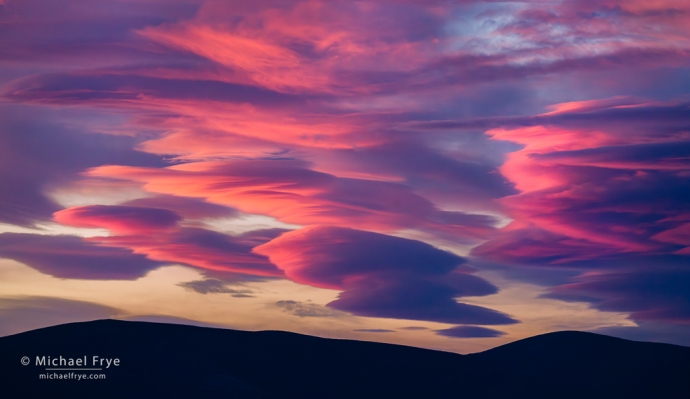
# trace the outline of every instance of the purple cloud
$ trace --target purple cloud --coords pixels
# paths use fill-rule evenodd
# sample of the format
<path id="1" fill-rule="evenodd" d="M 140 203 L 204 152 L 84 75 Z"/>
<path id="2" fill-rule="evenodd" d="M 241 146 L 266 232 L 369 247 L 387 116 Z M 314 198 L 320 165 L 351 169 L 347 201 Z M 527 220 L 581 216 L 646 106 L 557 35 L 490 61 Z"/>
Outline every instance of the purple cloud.
<path id="1" fill-rule="evenodd" d="M 583 301 L 590 302 L 595 307 L 603 311 L 622 312 L 629 313 L 631 319 L 638 321 L 659 321 L 665 323 L 687 324 L 690 319 L 690 270 L 684 269 L 665 269 L 660 258 L 657 262 L 657 270 L 628 270 L 590 273 L 577 277 L 572 283 L 553 287 L 547 297 L 570 301 Z"/>
<path id="2" fill-rule="evenodd" d="M 60 223 L 77 227 L 96 228 L 105 228 L 117 234 L 142 234 L 170 230 L 176 227 L 182 219 L 178 214 L 166 209 L 141 207 L 93 205 L 69 208 L 55 213 L 53 218 Z"/>
<path id="3" fill-rule="evenodd" d="M 48 189 L 57 187 L 77 178 L 79 173 L 88 167 L 111 163 L 122 163 L 134 165 L 163 165 L 159 157 L 133 150 L 137 141 L 131 137 L 91 133 L 60 123 L 55 112 L 38 109 L 6 105 L 0 108 L 0 138 L 3 144 L 0 150 L 0 184 L 4 188 L 0 193 L 0 222 L 29 226 L 35 222 L 49 220 L 53 212 L 58 211 L 61 207 L 45 194 Z"/>
<path id="4" fill-rule="evenodd" d="M 237 210 L 227 207 L 210 203 L 194 198 L 159 195 L 158 196 L 135 199 L 121 204 L 123 206 L 166 209 L 175 213 L 188 220 L 193 220 L 219 218 L 226 218 L 238 216 Z"/>
<path id="5" fill-rule="evenodd" d="M 423 242 L 352 229 L 321 226 L 316 226 L 288 232 L 263 245 L 254 248 L 254 252 L 265 255 L 293 281 L 318 287 L 342 290 L 337 299 L 327 306 L 361 316 L 433 321 L 451 323 L 486 324 L 509 324 L 518 322 L 501 312 L 477 306 L 459 303 L 454 299 L 458 297 L 487 295 L 497 292 L 497 288 L 481 278 L 457 271 L 457 267 L 465 262 L 463 258 L 448 252 L 437 249 Z"/>
<path id="6" fill-rule="evenodd" d="M 390 0 L 361 3 L 293 0 L 259 2 L 183 0 L 173 2 L 110 0 L 91 7 L 83 0 L 5 0 L 0 7 L 0 94 L 0 222 L 27 227 L 53 220 L 74 226 L 108 228 L 113 236 L 89 238 L 0 235 L 0 254 L 54 275 L 86 278 L 137 278 L 164 262 L 195 266 L 207 277 L 186 287 L 208 292 L 228 291 L 232 281 L 287 277 L 297 282 L 342 291 L 329 307 L 361 315 L 466 324 L 504 324 L 516 321 L 500 312 L 457 302 L 458 297 L 495 294 L 497 287 L 459 267 L 465 260 L 419 241 L 396 238 L 395 233 L 471 251 L 478 268 L 493 268 L 506 276 L 545 285 L 555 299 L 586 301 L 602 311 L 628 312 L 634 321 L 676 324 L 690 321 L 684 294 L 690 242 L 689 93 L 690 47 L 687 42 L 690 7 L 681 1 L 588 1 L 503 3 L 499 2 Z M 206 220 L 258 214 L 303 227 L 295 231 L 267 230 L 232 236 L 200 228 Z M 85 206 L 62 209 L 54 193 L 79 194 L 106 184 L 144 190 L 150 196 L 105 207 L 97 198 Z"/>
<path id="7" fill-rule="evenodd" d="M 31 234 L 2 233 L 0 237 L 0 256 L 11 259 L 24 264 L 42 273 L 61 278 L 99 280 L 134 280 L 159 267 L 163 263 L 148 259 L 144 256 L 125 249 L 119 248 L 104 247 L 75 236 L 58 236 Z"/>
<path id="8" fill-rule="evenodd" d="M 496 330 L 483 327 L 475 326 L 457 326 L 450 328 L 446 329 L 436 330 L 436 334 L 442 336 L 454 338 L 490 338 L 502 336 L 506 334 L 501 331 Z"/>

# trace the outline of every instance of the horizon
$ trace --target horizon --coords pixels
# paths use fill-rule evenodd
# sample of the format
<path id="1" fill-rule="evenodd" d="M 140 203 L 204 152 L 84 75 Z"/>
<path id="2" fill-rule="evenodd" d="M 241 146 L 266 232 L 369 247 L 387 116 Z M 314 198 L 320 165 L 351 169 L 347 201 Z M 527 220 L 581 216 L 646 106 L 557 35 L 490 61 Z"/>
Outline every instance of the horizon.
<path id="1" fill-rule="evenodd" d="M 162 320 L 154 316 L 138 316 L 133 319 L 111 318 L 76 321 L 42 327 L 0 337 L 1 338 L 42 330 L 52 330 L 53 327 L 71 326 L 98 322 L 111 321 L 131 323 L 158 324 L 165 326 L 176 326 L 193 327 L 204 329 L 228 330 L 233 332 L 248 333 L 273 332 L 280 333 L 295 334 L 315 338 L 361 342 L 376 343 L 408 347 L 461 355 L 482 353 L 489 350 L 532 338 L 536 338 L 551 335 L 560 335 L 563 333 L 571 333 L 594 336 L 632 342 L 658 344 L 690 348 L 688 345 L 675 344 L 662 342 L 648 341 L 617 337 L 616 336 L 588 331 L 572 330 L 560 330 L 543 333 L 509 342 L 477 352 L 461 353 L 409 345 L 360 339 L 344 338 L 338 336 L 337 333 L 333 336 L 325 335 L 297 333 L 283 330 L 243 330 L 209 324 L 194 322 L 193 320 L 173 319 Z"/>
<path id="2" fill-rule="evenodd" d="M 0 0 L 0 337 L 51 325 L 98 319 L 149 320 L 251 331 L 270 330 L 398 344 L 459 353 L 479 352 L 531 336 L 566 330 L 593 332 L 632 340 L 690 345 L 690 2 L 678 0 L 560 0 L 536 2 L 381 0 L 355 2 L 312 0 L 247 2 L 204 0 L 108 0 L 95 4 L 83 0 Z"/>
<path id="3" fill-rule="evenodd" d="M 555 392 L 562 398 L 660 397 L 685 398 L 690 387 L 686 378 L 690 365 L 690 348 L 668 344 L 637 342 L 592 333 L 572 331 L 549 333 L 471 355 L 355 340 L 328 339 L 280 331 L 251 332 L 159 323 L 102 320 L 62 325 L 0 338 L 2 372 L 8 379 L 10 391 L 19 391 L 37 396 L 96 396 L 117 398 L 122 396 L 183 398 L 223 394 L 227 396 L 246 398 L 274 398 L 428 397 L 451 397 L 462 394 L 468 397 L 497 398 L 551 398 Z"/>

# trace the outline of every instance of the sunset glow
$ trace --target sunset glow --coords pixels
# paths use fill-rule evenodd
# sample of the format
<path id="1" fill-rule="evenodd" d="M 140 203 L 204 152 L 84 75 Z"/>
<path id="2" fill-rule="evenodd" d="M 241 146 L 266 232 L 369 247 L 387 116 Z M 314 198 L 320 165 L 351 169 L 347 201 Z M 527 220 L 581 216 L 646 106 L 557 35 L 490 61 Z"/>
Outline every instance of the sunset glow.
<path id="1" fill-rule="evenodd" d="M 390 0 L 370 1 L 321 1 L 109 0 L 95 3 L 82 0 L 0 0 L 0 336 L 63 322 L 107 317 L 192 323 L 242 329 L 278 329 L 325 336 L 383 341 L 468 353 L 540 333 L 568 329 L 594 331 L 624 337 L 690 345 L 690 2 L 678 0 L 576 0 L 523 2 Z"/>

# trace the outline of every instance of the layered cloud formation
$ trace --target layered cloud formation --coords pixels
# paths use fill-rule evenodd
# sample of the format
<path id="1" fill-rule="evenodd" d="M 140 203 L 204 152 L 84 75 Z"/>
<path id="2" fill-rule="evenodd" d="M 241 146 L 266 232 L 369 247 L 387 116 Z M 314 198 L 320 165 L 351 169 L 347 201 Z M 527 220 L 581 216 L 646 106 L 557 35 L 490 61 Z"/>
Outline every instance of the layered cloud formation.
<path id="1" fill-rule="evenodd" d="M 439 250 L 425 243 L 381 234 L 337 227 L 311 226 L 287 233 L 265 244 L 254 248 L 254 252 L 265 255 L 284 272 L 287 277 L 296 282 L 323 288 L 337 289 L 343 291 L 329 306 L 361 316 L 424 320 L 451 323 L 484 324 L 510 324 L 516 321 L 501 313 L 476 306 L 459 303 L 453 299 L 464 296 L 480 296 L 495 293 L 497 289 L 485 280 L 457 270 L 463 259 L 451 253 Z"/>
<path id="2" fill-rule="evenodd" d="M 44 230 L 48 224 L 99 231 L 89 236 L 0 233 L 0 255 L 60 278 L 135 279 L 162 265 L 181 264 L 198 269 L 210 278 L 186 287 L 197 292 L 235 293 L 227 281 L 281 279 L 340 292 L 328 309 L 363 316 L 462 324 L 436 333 L 454 337 L 496 337 L 503 332 L 473 325 L 509 325 L 521 317 L 458 301 L 462 298 L 496 294 L 500 288 L 474 273 L 485 266 L 544 287 L 546 298 L 587 303 L 600 311 L 625 312 L 634 322 L 682 327 L 690 323 L 690 261 L 690 79 L 690 6 L 681 0 L 527 2 L 523 3 L 384 0 L 359 2 L 304 0 L 248 2 L 111 0 L 95 5 L 81 0 L 7 0 L 0 3 L 0 223 Z M 219 227 L 241 225 L 260 217 L 262 222 L 237 231 Z"/>
<path id="3" fill-rule="evenodd" d="M 106 228 L 114 235 L 105 237 L 92 237 L 86 240 L 101 246 L 125 248 L 136 254 L 143 254 L 149 259 L 160 262 L 185 264 L 208 270 L 235 273 L 243 273 L 260 276 L 279 276 L 283 274 L 264 257 L 252 253 L 252 248 L 263 240 L 259 231 L 236 237 L 205 229 L 190 227 L 182 227 L 177 224 L 182 218 L 176 213 L 167 209 L 142 207 L 93 205 L 69 208 L 55 213 L 55 220 L 63 224 L 79 227 Z M 269 237 L 275 236 L 276 232 L 268 232 Z"/>
<path id="4" fill-rule="evenodd" d="M 634 320 L 687 323 L 688 296 L 684 295 L 690 239 L 686 233 L 690 216 L 690 149 L 687 130 L 690 109 L 687 103 L 643 103 L 629 99 L 613 99 L 606 101 L 592 101 L 558 105 L 552 112 L 527 121 L 513 121 L 527 126 L 488 130 L 492 138 L 512 141 L 525 145 L 522 149 L 509 155 L 501 170 L 522 193 L 501 199 L 514 221 L 489 240 L 472 250 L 475 256 L 509 264 L 536 265 L 552 268 L 573 268 L 582 272 L 572 283 L 554 287 L 548 296 L 568 300 L 584 300 L 603 310 L 629 312 Z M 596 126 L 587 126 L 587 120 L 596 121 Z"/>

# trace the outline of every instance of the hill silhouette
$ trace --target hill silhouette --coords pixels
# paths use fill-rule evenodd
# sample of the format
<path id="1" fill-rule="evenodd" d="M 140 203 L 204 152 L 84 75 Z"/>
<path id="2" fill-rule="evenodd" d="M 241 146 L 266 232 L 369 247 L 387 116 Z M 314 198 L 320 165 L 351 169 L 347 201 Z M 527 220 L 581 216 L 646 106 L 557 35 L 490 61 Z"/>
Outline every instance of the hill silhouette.
<path id="1" fill-rule="evenodd" d="M 536 336 L 476 354 L 463 355 L 396 345 L 347 340 L 327 339 L 279 331 L 250 332 L 172 324 L 108 320 L 66 324 L 0 338 L 0 368 L 3 397 L 12 398 L 296 398 L 586 398 L 690 398 L 690 348 L 665 344 L 637 342 L 589 333 L 568 331 Z M 71 371 L 48 371 L 35 364 L 37 356 L 76 358 L 92 357 L 120 359 L 120 365 L 97 371 L 79 371 L 79 373 L 105 373 L 106 380 L 39 380 L 40 373 L 67 373 Z M 26 355 L 31 363 L 24 367 L 19 360 Z"/>

